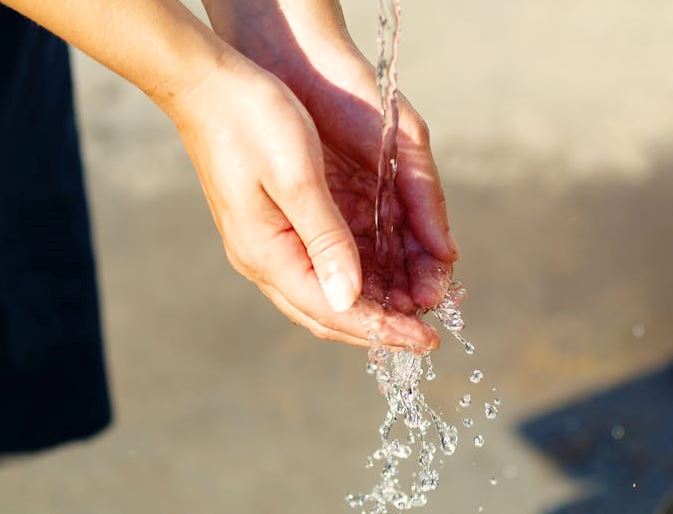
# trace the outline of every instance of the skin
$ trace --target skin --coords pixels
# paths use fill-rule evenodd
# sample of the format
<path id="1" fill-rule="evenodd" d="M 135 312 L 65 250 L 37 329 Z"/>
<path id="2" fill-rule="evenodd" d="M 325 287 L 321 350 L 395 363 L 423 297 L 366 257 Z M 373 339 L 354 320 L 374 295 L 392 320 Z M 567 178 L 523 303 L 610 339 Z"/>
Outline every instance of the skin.
<path id="1" fill-rule="evenodd" d="M 205 3 L 215 34 L 175 0 L 65 0 L 54 4 L 25 0 L 4 0 L 8 5 L 72 43 L 143 90 L 174 121 L 194 165 L 231 264 L 265 293 L 282 312 L 320 337 L 367 347 L 372 331 L 387 345 L 425 350 L 438 346 L 438 335 L 414 315 L 417 310 L 429 308 L 440 300 L 448 285 L 451 265 L 458 255 L 447 225 L 443 198 L 425 124 L 404 99 L 401 103 L 400 155 L 397 181 L 395 259 L 387 274 L 380 274 L 374 258 L 373 204 L 380 133 L 377 93 L 372 69 L 350 40 L 337 2 L 317 0 L 212 0 Z M 388 295 L 387 310 L 379 304 Z"/>

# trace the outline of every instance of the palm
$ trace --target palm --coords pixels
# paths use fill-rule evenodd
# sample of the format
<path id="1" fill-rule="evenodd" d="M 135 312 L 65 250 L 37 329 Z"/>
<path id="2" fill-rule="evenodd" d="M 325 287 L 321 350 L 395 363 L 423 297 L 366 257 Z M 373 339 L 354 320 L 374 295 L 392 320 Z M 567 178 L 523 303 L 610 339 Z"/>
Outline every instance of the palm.
<path id="1" fill-rule="evenodd" d="M 305 107 L 316 125 L 322 143 L 326 177 L 332 195 L 353 233 L 360 253 L 363 276 L 363 291 L 366 296 L 394 308 L 385 311 L 381 321 L 391 327 L 407 327 L 403 332 L 417 335 L 419 340 L 437 338 L 413 316 L 398 316 L 395 310 L 408 314 L 431 307 L 440 301 L 448 286 L 451 264 L 456 258 L 455 248 L 449 242 L 443 196 L 422 121 L 405 100 L 401 100 L 398 172 L 395 182 L 395 197 L 392 202 L 395 214 L 390 264 L 382 269 L 376 259 L 374 218 L 378 160 L 381 135 L 379 105 L 373 69 L 345 38 L 326 36 L 321 30 L 325 20 L 316 18 L 314 26 L 304 11 L 291 13 L 293 4 L 272 0 L 250 1 L 234 3 L 234 17 L 237 26 L 235 44 L 246 55 L 263 68 L 275 74 L 290 88 Z M 371 304 L 365 303 L 340 316 L 329 315 L 348 333 L 357 334 Z M 209 15 L 217 32 L 226 38 L 231 34 L 226 10 L 210 9 Z M 296 34 L 288 21 L 289 16 L 298 23 Z"/>
<path id="2" fill-rule="evenodd" d="M 393 232 L 391 240 L 390 260 L 383 269 L 376 255 L 376 230 L 374 222 L 378 156 L 380 145 L 380 117 L 377 110 L 369 103 L 359 99 L 322 77 L 312 77 L 312 88 L 299 97 L 310 112 L 319 130 L 323 144 L 326 175 L 332 195 L 353 232 L 360 252 L 363 274 L 364 294 L 406 313 L 414 312 L 419 308 L 428 308 L 440 300 L 448 285 L 450 262 L 434 258 L 419 241 L 417 228 L 434 220 L 416 218 L 423 210 L 406 209 L 404 199 L 418 198 L 417 184 L 406 175 L 399 175 L 392 207 L 393 215 Z M 402 131 L 399 142 L 399 167 L 401 174 L 428 163 L 419 162 L 431 158 L 429 151 L 425 151 Z M 362 95 L 375 96 L 377 92 L 373 88 L 373 78 L 369 77 L 359 82 L 352 82 L 346 86 Z M 348 73 L 339 74 L 347 77 Z"/>
<path id="3" fill-rule="evenodd" d="M 374 170 L 369 169 L 344 155 L 323 142 L 323 148 L 327 180 L 334 199 L 354 235 L 360 254 L 363 276 L 363 295 L 391 306 L 402 312 L 409 313 L 415 311 L 417 307 L 412 299 L 409 288 L 408 271 L 405 265 L 405 249 L 401 235 L 407 230 L 403 210 L 397 201 L 395 210 L 399 215 L 396 220 L 391 245 L 392 249 L 391 253 L 392 261 L 388 265 L 388 273 L 383 272 L 376 259 L 376 231 L 374 218 L 377 176 Z"/>

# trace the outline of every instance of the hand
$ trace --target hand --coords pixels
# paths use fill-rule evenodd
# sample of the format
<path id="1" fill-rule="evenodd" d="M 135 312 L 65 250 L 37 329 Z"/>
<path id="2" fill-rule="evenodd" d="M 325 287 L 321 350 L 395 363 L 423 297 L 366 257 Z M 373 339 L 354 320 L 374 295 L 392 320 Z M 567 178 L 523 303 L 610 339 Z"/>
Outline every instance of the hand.
<path id="1" fill-rule="evenodd" d="M 175 121 L 194 164 L 230 261 L 235 268 L 259 287 L 282 312 L 320 337 L 365 346 L 369 346 L 368 331 L 375 330 L 385 344 L 399 347 L 410 345 L 420 349 L 436 347 L 437 334 L 413 316 L 404 316 L 364 301 L 351 306 L 362 290 L 359 255 L 354 237 L 339 211 L 328 188 L 326 177 L 347 169 L 342 157 L 324 153 L 315 125 L 302 105 L 282 82 L 243 58 L 237 63 L 227 62 L 224 70 L 216 70 L 186 93 L 174 99 L 167 111 Z M 351 173 L 356 183 L 361 170 L 355 166 Z"/>
<path id="2" fill-rule="evenodd" d="M 58 3 L 44 3 L 27 0 L 1 0 L 78 47 L 146 92 L 175 122 L 197 170 L 212 213 L 234 267 L 258 285 L 283 312 L 321 337 L 368 346 L 368 334 L 374 330 L 386 344 L 401 346 L 412 345 L 420 349 L 437 346 L 437 335 L 413 316 L 403 316 L 363 301 L 349 308 L 362 289 L 359 257 L 354 238 L 333 200 L 325 177 L 325 159 L 316 127 L 303 106 L 284 84 L 240 55 L 198 20 L 178 0 L 121 0 L 111 3 L 101 0 L 75 0 Z"/>
<path id="3" fill-rule="evenodd" d="M 274 73 L 291 88 L 310 113 L 318 129 L 325 158 L 325 170 L 330 190 L 357 240 L 364 276 L 364 291 L 366 296 L 383 301 L 387 284 L 392 284 L 389 303 L 401 312 L 409 313 L 434 306 L 442 299 L 448 285 L 452 262 L 457 258 L 456 246 L 449 232 L 443 196 L 436 166 L 431 153 L 427 126 L 404 98 L 400 98 L 400 128 L 398 170 L 395 187 L 398 195 L 395 237 L 396 259 L 391 278 L 379 275 L 374 257 L 374 203 L 377 167 L 380 144 L 380 110 L 374 70 L 354 45 L 348 34 L 337 3 L 331 0 L 213 0 L 205 4 L 216 32 L 261 66 Z"/>

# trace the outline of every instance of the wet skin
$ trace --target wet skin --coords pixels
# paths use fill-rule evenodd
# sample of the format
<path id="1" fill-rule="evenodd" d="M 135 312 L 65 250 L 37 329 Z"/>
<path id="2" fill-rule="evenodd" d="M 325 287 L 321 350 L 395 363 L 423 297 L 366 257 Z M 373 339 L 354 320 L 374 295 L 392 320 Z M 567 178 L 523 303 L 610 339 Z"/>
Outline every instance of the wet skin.
<path id="1" fill-rule="evenodd" d="M 236 28 L 222 22 L 223 11 L 206 3 L 215 30 L 261 67 L 275 74 L 289 87 L 311 116 L 319 135 L 325 176 L 332 196 L 355 238 L 361 268 L 363 297 L 372 301 L 360 301 L 346 313 L 335 313 L 330 310 L 306 312 L 337 333 L 317 335 L 344 339 L 339 332 L 356 336 L 346 342 L 367 345 L 368 332 L 379 332 L 389 344 L 435 347 L 439 341 L 433 330 L 418 320 L 415 313 L 428 309 L 440 301 L 448 286 L 452 264 L 457 257 L 456 247 L 449 232 L 443 194 L 432 154 L 426 125 L 404 98 L 400 97 L 400 123 L 398 172 L 392 199 L 393 225 L 388 262 L 380 262 L 376 255 L 376 234 L 374 217 L 378 164 L 381 134 L 381 120 L 374 70 L 353 44 L 345 28 L 341 14 L 332 1 L 311 15 L 293 9 L 292 2 L 259 1 L 235 2 L 232 6 Z M 274 302 L 292 318 L 305 325 L 306 318 L 266 290 Z M 292 231 L 292 224 L 279 224 L 279 230 Z M 311 304 L 319 304 L 319 298 L 312 298 Z"/>

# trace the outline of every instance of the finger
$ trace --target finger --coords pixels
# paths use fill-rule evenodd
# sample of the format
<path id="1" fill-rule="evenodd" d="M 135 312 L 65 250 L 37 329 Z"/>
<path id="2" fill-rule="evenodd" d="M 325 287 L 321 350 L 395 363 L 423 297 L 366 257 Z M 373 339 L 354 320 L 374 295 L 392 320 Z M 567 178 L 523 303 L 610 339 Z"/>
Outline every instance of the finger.
<path id="1" fill-rule="evenodd" d="M 345 312 L 335 312 L 330 306 L 322 292 L 318 279 L 307 258 L 301 239 L 292 231 L 282 231 L 270 242 L 270 246 L 265 253 L 274 257 L 265 263 L 266 283 L 278 290 L 294 308 L 326 328 L 360 339 L 368 340 L 372 335 L 377 335 L 382 344 L 406 348 L 429 349 L 436 348 L 440 341 L 434 329 L 414 316 L 407 315 L 391 310 L 384 310 L 377 302 L 361 299 L 352 308 Z"/>
<path id="2" fill-rule="evenodd" d="M 290 319 L 300 325 L 306 328 L 314 335 L 319 338 L 346 343 L 355 346 L 364 347 L 368 347 L 372 344 L 368 340 L 326 327 L 308 316 L 295 307 L 276 289 L 272 286 L 268 285 L 261 285 L 260 289 L 274 304 L 278 309 Z"/>
<path id="3" fill-rule="evenodd" d="M 411 231 L 407 229 L 404 235 L 404 241 L 407 258 L 407 271 L 410 283 L 410 293 L 414 303 L 424 309 L 429 309 L 439 304 L 445 295 L 450 285 L 452 268 L 451 264 L 437 259 L 425 250 L 421 244 L 417 241 Z"/>
<path id="4" fill-rule="evenodd" d="M 389 284 L 388 292 L 389 304 L 393 308 L 404 313 L 410 314 L 415 312 L 417 308 L 409 293 L 409 279 L 405 263 L 407 258 L 403 241 L 403 235 L 397 230 L 392 236 L 390 240 L 392 250 L 391 251 L 393 261 L 392 272 L 388 278 Z"/>
<path id="5" fill-rule="evenodd" d="M 226 245 L 231 251 L 233 260 L 244 275 L 259 285 L 266 284 L 273 286 L 299 311 L 326 327 L 360 339 L 367 339 L 371 335 L 378 335 L 382 344 L 404 348 L 432 349 L 438 346 L 439 339 L 435 330 L 414 316 L 407 316 L 391 311 L 384 311 L 378 303 L 359 300 L 357 306 L 339 314 L 332 309 L 323 293 L 315 271 L 302 241 L 279 209 L 261 188 L 257 194 L 247 197 L 246 209 L 231 209 L 225 224 L 229 227 Z M 246 216 L 242 219 L 237 218 L 240 213 Z"/>
<path id="6" fill-rule="evenodd" d="M 400 199 L 408 214 L 408 221 L 417 239 L 433 256 L 442 261 L 449 262 L 455 261 L 458 257 L 457 245 L 450 231 L 447 217 L 445 200 L 437 167 L 431 152 L 427 126 L 402 97 L 399 105 L 401 109 L 400 134 L 398 145 L 398 171 L 396 179 L 396 186 Z"/>
<path id="7" fill-rule="evenodd" d="M 343 312 L 350 308 L 359 296 L 362 288 L 359 256 L 353 236 L 331 195 L 325 178 L 321 151 L 313 150 L 319 153 L 317 157 L 308 152 L 304 162 L 287 162 L 283 167 L 284 174 L 276 173 L 264 182 L 263 186 L 291 224 L 294 231 L 299 235 L 317 276 L 323 292 L 332 309 L 336 312 Z"/>
<path id="8" fill-rule="evenodd" d="M 364 339 L 352 336 L 336 330 L 333 330 L 320 324 L 297 309 L 277 290 L 273 286 L 266 285 L 260 286 L 260 290 L 270 299 L 279 310 L 295 323 L 305 327 L 310 330 L 312 334 L 320 339 L 342 342 L 354 346 L 368 348 L 373 345 L 371 339 Z M 392 345 L 385 343 L 393 352 L 408 350 L 408 345 Z M 438 347 L 434 345 L 428 348 L 419 349 L 422 353 L 426 350 L 433 350 Z M 380 339 L 377 344 L 381 344 Z"/>

